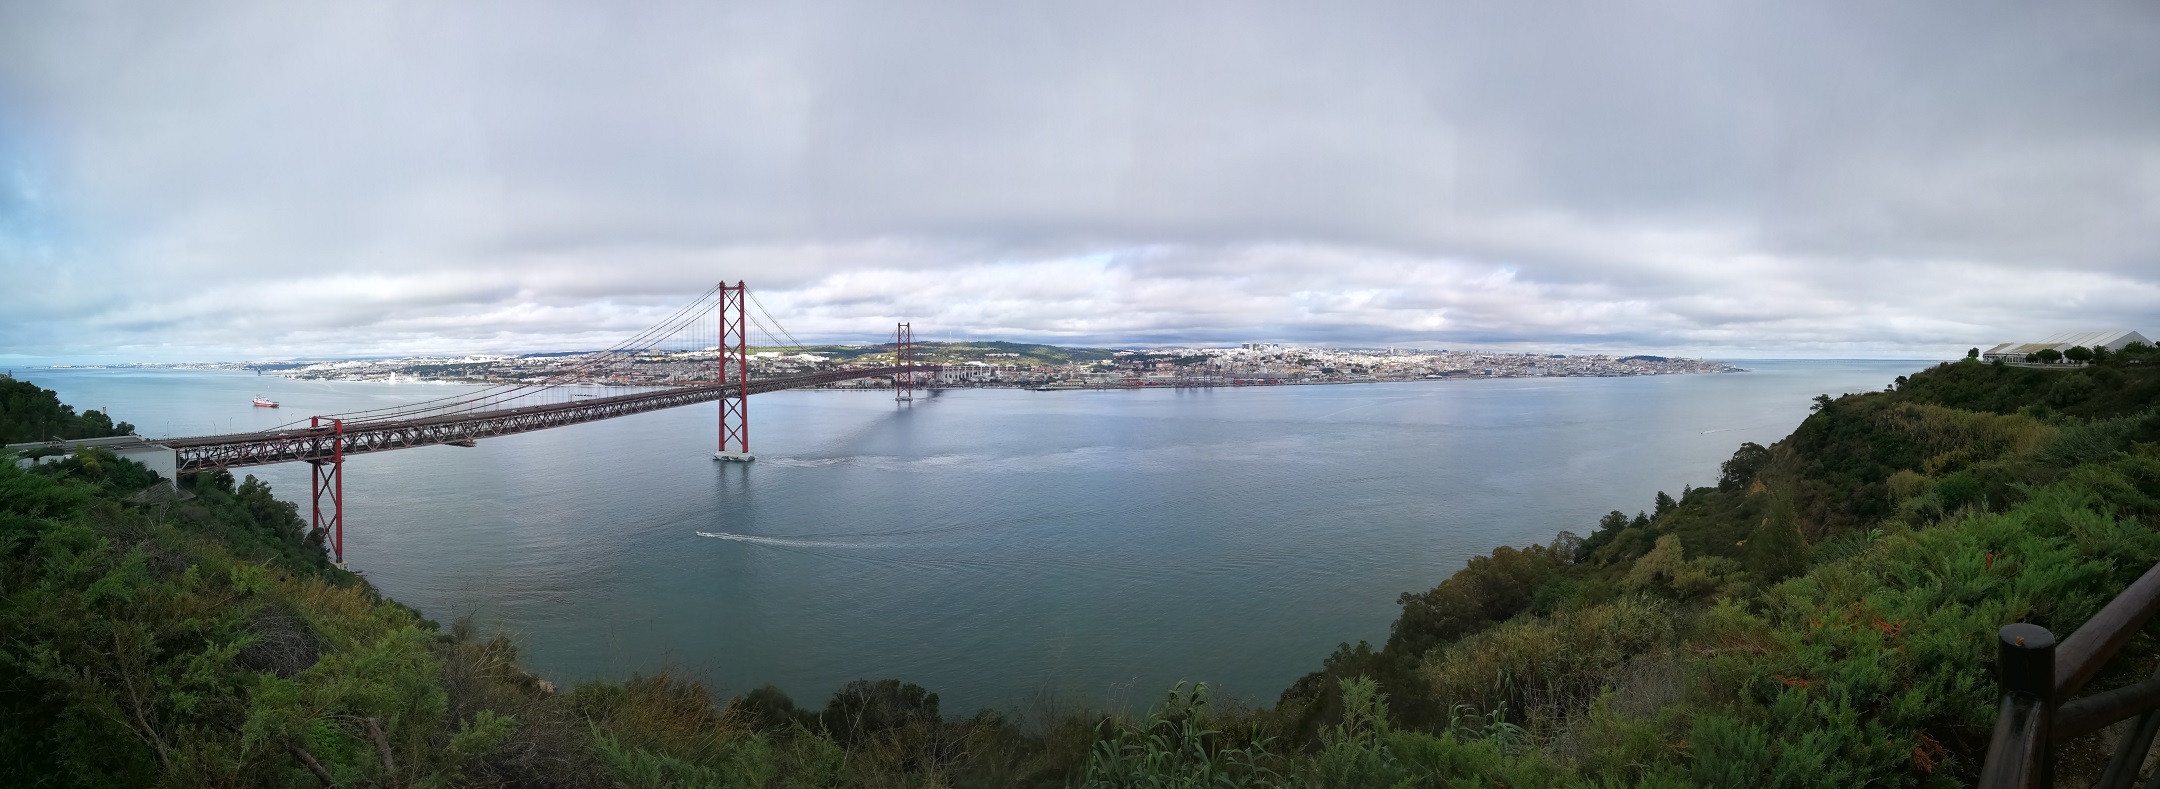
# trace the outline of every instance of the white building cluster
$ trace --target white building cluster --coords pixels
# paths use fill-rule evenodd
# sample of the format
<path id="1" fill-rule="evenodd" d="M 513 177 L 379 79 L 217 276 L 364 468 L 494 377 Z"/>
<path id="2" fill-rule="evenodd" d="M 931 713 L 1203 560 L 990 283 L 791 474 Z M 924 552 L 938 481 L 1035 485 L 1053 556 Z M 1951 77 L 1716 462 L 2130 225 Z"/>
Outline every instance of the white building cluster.
<path id="1" fill-rule="evenodd" d="M 2142 335 L 2129 329 L 2103 329 L 2064 332 L 2048 336 L 2035 342 L 2004 342 L 1982 353 L 1982 359 L 2023 365 L 2028 359 L 2044 350 L 2053 350 L 2060 355 L 2076 347 L 2117 351 L 2133 343 L 2152 344 Z"/>
<path id="2" fill-rule="evenodd" d="M 1198 348 L 1134 353 L 1134 357 L 1148 360 L 1144 365 L 1158 370 L 1167 365 L 1190 372 L 1216 372 L 1233 377 L 1261 376 L 1299 381 L 1401 380 L 1438 377 L 1595 376 L 1599 377 L 1735 371 L 1739 369 L 1720 362 L 1652 356 L 1569 355 L 1398 349 L 1336 349 L 1302 348 L 1264 343 L 1248 343 L 1235 348 Z"/>

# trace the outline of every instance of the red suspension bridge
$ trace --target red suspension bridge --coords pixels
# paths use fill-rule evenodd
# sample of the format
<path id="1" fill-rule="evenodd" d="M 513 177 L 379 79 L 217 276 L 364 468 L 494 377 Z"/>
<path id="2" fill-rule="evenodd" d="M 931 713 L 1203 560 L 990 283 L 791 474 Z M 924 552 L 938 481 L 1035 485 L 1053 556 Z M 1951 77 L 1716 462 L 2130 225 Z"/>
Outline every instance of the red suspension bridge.
<path id="1" fill-rule="evenodd" d="M 315 416 L 268 431 L 172 439 L 161 443 L 174 449 L 176 471 L 183 473 L 292 462 L 311 464 L 311 529 L 323 535 L 335 561 L 343 564 L 343 463 L 348 456 L 432 445 L 472 446 L 479 440 L 716 401 L 720 404 L 716 461 L 750 461 L 748 396 L 755 394 L 867 378 L 892 378 L 897 401 L 910 401 L 918 374 L 936 374 L 936 367 L 914 365 L 911 325 L 897 324 L 893 364 L 751 378 L 749 333 L 759 331 L 770 347 L 804 348 L 739 282 L 719 285 L 649 329 L 613 348 L 588 354 L 521 380 L 425 401 L 372 410 Z M 593 394 L 594 385 L 625 382 L 641 385 L 630 394 Z"/>

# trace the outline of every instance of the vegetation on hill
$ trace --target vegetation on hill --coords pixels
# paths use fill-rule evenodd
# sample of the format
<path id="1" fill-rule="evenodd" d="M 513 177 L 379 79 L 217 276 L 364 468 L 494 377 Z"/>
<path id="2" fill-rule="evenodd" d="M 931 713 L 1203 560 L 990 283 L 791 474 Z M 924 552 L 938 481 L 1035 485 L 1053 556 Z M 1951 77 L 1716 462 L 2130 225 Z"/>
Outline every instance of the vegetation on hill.
<path id="1" fill-rule="evenodd" d="M 1402 612 L 1383 647 L 1345 646 L 1283 696 L 1276 710 L 1294 739 L 1321 730 L 1341 712 L 1340 680 L 1368 676 L 1390 697 L 1400 725 L 1429 729 L 1479 715 L 1520 735 L 1506 763 L 1516 770 L 1555 769 L 1586 785 L 1733 786 L 1957 785 L 1971 781 L 1983 756 L 1994 708 L 1992 633 L 2010 621 L 2034 621 L 2066 635 L 2160 555 L 2160 357 L 2141 345 L 2088 368 L 2042 370 L 1960 361 L 1897 380 L 1889 391 L 1817 400 L 1813 415 L 1773 446 L 1745 445 L 1722 467 L 1718 486 L 1685 490 L 1632 517 L 1612 511 L 1586 539 L 1563 533 L 1551 545 L 1498 549 L 1427 592 L 1403 595 Z M 2155 645 L 2142 639 L 2112 667 L 2117 684 L 2149 672 Z"/>
<path id="2" fill-rule="evenodd" d="M 29 382 L 0 374 L 0 444 L 44 441 L 55 438 L 74 439 L 129 435 L 135 428 L 126 422 L 114 423 L 108 415 L 95 409 L 77 415 L 72 407 L 61 403 L 54 393 Z"/>
<path id="3" fill-rule="evenodd" d="M 193 498 L 149 494 L 141 467 L 95 452 L 30 471 L 0 464 L 0 785 L 795 787 L 826 786 L 1340 787 L 1547 786 L 1951 786 L 1971 782 L 1985 749 L 1994 711 L 1992 634 L 2004 622 L 2033 621 L 2066 635 L 2160 556 L 2160 367 L 2143 348 L 2072 369 L 2022 369 L 1966 360 L 1923 371 L 1881 392 L 1817 400 L 1815 411 L 1784 441 L 1740 447 L 1713 486 L 1657 495 L 1642 513 L 1610 512 L 1584 538 L 1563 532 L 1547 545 L 1497 548 L 1428 590 L 1408 594 L 1384 644 L 1344 645 L 1267 709 L 1220 703 L 1202 686 L 1178 686 L 1140 716 L 1075 710 L 950 714 L 928 690 L 894 680 L 851 682 L 820 707 L 801 707 L 772 687 L 727 700 L 667 675 L 556 690 L 518 668 L 513 644 L 430 623 L 327 563 L 293 511 L 255 480 L 200 474 L 182 484 Z M 2160 647 L 2147 633 L 2112 664 L 2095 690 L 2144 678 Z M 2088 741 L 2067 750 L 2064 774 L 2090 770 L 2098 748 Z"/>

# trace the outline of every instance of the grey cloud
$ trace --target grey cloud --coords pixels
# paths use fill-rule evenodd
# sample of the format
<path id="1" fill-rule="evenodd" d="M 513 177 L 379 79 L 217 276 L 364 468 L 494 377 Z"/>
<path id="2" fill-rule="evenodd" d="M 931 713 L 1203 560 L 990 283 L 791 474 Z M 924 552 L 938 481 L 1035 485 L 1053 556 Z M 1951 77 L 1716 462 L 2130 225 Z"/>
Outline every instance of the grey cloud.
<path id="1" fill-rule="evenodd" d="M 0 319 L 0 356 L 276 354 L 536 347 L 632 331 L 721 278 L 750 280 L 803 334 L 866 339 L 897 318 L 979 335 L 1119 341 L 1501 342 L 1753 352 L 1926 354 L 2067 326 L 2128 324 L 2151 331 L 2160 311 L 2160 110 L 2160 13 L 2147 3 L 1728 6 L 1673 0 L 1553 7 L 1514 3 L 646 3 L 368 3 L 306 7 L 238 0 L 179 4 L 9 4 L 0 17 L 0 271 L 25 306 Z"/>

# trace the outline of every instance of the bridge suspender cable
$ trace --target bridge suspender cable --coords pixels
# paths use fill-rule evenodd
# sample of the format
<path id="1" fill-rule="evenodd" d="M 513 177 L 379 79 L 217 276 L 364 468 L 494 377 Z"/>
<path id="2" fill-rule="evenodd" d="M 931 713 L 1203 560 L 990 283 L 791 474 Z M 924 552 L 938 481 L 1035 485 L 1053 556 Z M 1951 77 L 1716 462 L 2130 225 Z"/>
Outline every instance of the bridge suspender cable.
<path id="1" fill-rule="evenodd" d="M 438 415 L 471 412 L 494 406 L 502 406 L 513 400 L 529 398 L 535 394 L 579 383 L 606 369 L 607 365 L 634 358 L 636 354 L 652 350 L 661 342 L 678 335 L 688 328 L 701 325 L 703 315 L 718 304 L 707 305 L 704 299 L 717 293 L 717 289 L 706 293 L 696 302 L 628 341 L 608 350 L 588 355 L 575 364 L 540 381 L 494 387 L 467 394 L 461 398 L 440 398 L 425 403 L 433 404 L 422 408 L 408 407 L 375 417 L 379 419 L 407 419 L 432 412 Z"/>
<path id="2" fill-rule="evenodd" d="M 787 338 L 789 347 L 799 350 L 808 346 L 800 342 L 790 333 L 784 327 L 762 304 L 753 293 L 750 297 L 752 304 L 757 308 L 758 312 Z"/>
<path id="3" fill-rule="evenodd" d="M 656 325 L 609 349 L 589 355 L 580 361 L 542 381 L 500 385 L 397 406 L 327 415 L 342 418 L 350 422 L 400 420 L 431 414 L 467 412 L 491 405 L 497 405 L 581 380 L 608 364 L 651 348 L 661 341 L 678 334 L 686 327 L 703 324 L 702 315 L 717 307 L 716 295 L 719 289 L 715 288 L 705 292 L 689 305 L 678 310 Z M 279 429 L 297 427 L 299 421 L 282 425 Z"/>

